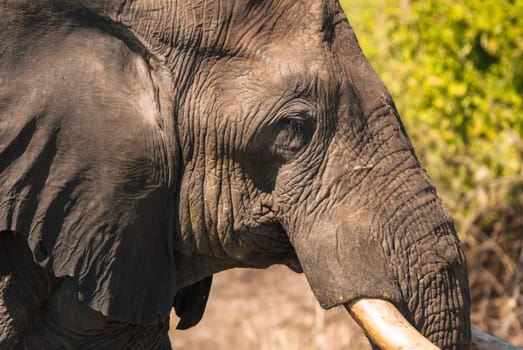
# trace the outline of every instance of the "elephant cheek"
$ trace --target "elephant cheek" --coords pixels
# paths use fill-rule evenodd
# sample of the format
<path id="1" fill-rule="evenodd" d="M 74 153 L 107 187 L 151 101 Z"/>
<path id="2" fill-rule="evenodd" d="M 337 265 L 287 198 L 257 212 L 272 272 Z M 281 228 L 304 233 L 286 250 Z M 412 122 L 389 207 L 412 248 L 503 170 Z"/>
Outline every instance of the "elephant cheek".
<path id="1" fill-rule="evenodd" d="M 377 298 L 387 300 L 398 305 L 401 299 L 399 287 L 382 249 L 380 242 L 371 237 L 368 226 L 349 219 L 337 223 L 329 222 L 322 222 L 315 224 L 310 232 L 292 241 L 304 272 L 313 292 L 322 307 L 326 309 L 361 298 Z"/>

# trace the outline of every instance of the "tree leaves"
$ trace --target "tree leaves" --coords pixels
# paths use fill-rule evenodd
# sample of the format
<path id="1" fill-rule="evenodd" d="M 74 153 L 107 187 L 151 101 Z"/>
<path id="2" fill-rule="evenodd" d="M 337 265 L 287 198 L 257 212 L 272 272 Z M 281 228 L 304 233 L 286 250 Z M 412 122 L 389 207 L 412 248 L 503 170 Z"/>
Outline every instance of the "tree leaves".
<path id="1" fill-rule="evenodd" d="M 341 1 L 359 37 L 363 50 L 390 90 L 419 156 L 438 186 L 440 193 L 458 221 L 458 226 L 465 227 L 466 218 L 477 216 L 479 210 L 469 194 L 496 183 L 511 187 L 523 187 L 523 1 L 497 0 L 476 1 L 472 0 L 427 1 L 419 2 L 404 0 L 380 0 L 370 4 L 364 0 Z M 512 200 L 509 189 L 503 201 L 509 206 Z M 490 204 L 499 203 L 498 198 L 489 198 Z"/>

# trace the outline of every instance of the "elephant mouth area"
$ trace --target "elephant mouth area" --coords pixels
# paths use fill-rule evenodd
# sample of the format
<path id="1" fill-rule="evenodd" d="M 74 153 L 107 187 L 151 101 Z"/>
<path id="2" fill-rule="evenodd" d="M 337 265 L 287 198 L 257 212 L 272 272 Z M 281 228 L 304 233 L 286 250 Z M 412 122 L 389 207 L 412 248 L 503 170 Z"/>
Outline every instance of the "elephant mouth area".
<path id="1" fill-rule="evenodd" d="M 234 259 L 241 262 L 245 267 L 264 268 L 274 264 L 281 264 L 285 265 L 295 272 L 302 273 L 303 269 L 294 248 L 291 243 L 286 232 L 279 223 L 265 223 L 257 226 L 239 229 L 235 233 L 236 239 L 233 239 L 234 244 L 229 246 L 227 250 L 227 254 Z"/>
<path id="2" fill-rule="evenodd" d="M 295 256 L 291 259 L 286 260 L 288 261 L 282 261 L 282 264 L 286 265 L 289 268 L 293 271 L 297 273 L 303 273 L 303 269 L 296 255 L 293 255 Z"/>

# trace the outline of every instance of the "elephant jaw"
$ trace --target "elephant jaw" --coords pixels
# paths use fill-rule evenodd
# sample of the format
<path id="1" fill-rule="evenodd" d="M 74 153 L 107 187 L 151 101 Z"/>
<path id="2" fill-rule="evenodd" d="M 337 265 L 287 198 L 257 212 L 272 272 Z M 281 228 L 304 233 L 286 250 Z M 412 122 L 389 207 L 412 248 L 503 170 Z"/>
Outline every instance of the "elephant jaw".
<path id="1" fill-rule="evenodd" d="M 436 350 L 440 349 L 427 339 L 407 321 L 399 311 L 390 302 L 378 299 L 360 299 L 353 302 L 345 304 L 347 310 L 372 341 L 382 349 L 387 350 L 411 350 L 418 349 Z M 509 344 L 477 329 L 472 326 L 472 336 L 470 350 L 523 350 L 523 349 Z"/>

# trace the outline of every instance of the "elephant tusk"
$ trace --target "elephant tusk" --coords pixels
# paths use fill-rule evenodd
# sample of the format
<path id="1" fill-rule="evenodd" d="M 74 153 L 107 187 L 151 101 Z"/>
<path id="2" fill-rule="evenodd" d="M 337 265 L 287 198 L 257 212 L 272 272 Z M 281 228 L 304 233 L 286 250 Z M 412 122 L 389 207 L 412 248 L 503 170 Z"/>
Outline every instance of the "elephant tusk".
<path id="1" fill-rule="evenodd" d="M 433 350 L 440 349 L 428 340 L 407 321 L 394 305 L 389 302 L 378 299 L 360 299 L 345 306 L 351 315 L 365 332 L 381 349 L 388 350 L 406 350 L 421 349 Z M 471 343 L 470 350 L 523 350 L 523 348 L 512 345 L 482 331 L 472 326 L 471 331 Z"/>
<path id="2" fill-rule="evenodd" d="M 439 348 L 432 343 L 410 324 L 398 310 L 394 305 L 389 302 L 378 299 L 360 299 L 345 306 L 351 315 L 371 340 L 382 349 L 387 350 L 412 350 L 417 349 L 438 350 Z"/>
<path id="3" fill-rule="evenodd" d="M 472 337 L 470 350 L 523 350 L 523 349 L 510 344 L 505 342 L 474 327 L 471 328 Z"/>

